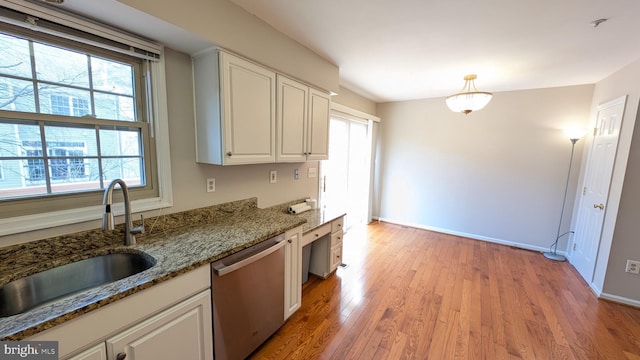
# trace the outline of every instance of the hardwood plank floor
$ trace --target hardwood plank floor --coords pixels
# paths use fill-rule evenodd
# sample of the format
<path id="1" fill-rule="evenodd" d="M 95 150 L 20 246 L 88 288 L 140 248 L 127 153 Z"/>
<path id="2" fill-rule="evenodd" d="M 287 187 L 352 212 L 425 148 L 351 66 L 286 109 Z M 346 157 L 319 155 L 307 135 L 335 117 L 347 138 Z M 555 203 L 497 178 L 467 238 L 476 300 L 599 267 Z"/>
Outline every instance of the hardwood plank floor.
<path id="1" fill-rule="evenodd" d="M 312 276 L 303 287 L 302 307 L 264 344 L 252 354 L 251 359 L 606 359 L 640 359 L 640 309 L 599 300 L 571 265 L 548 260 L 539 253 L 475 240 L 383 223 L 374 223 L 345 234 L 343 258 L 347 266 L 324 280 Z"/>

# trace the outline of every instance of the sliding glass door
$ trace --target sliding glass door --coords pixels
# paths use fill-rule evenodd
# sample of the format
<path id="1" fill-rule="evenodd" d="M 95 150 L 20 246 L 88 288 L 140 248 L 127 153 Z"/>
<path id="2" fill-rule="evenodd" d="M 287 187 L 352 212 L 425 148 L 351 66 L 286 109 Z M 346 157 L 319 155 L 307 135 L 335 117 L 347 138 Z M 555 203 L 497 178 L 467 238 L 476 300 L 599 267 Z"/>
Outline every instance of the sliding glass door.
<path id="1" fill-rule="evenodd" d="M 322 204 L 330 208 L 343 209 L 347 214 L 345 222 L 345 230 L 356 224 L 369 223 L 370 217 L 371 150 L 372 145 L 371 127 L 369 122 L 365 120 L 358 120 L 332 115 L 330 129 L 329 160 L 322 161 L 321 168 L 321 187 Z"/>

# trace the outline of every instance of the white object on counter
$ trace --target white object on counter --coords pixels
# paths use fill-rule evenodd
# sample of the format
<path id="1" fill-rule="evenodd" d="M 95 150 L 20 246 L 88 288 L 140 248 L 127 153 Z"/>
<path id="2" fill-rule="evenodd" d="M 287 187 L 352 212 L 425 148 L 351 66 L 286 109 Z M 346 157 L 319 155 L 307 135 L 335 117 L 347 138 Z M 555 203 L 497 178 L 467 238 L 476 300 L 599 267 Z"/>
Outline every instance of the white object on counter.
<path id="1" fill-rule="evenodd" d="M 311 207 L 305 203 L 303 203 L 301 204 L 295 205 L 291 207 L 290 208 L 289 212 L 292 214 L 298 214 L 307 211 L 311 210 Z"/>
<path id="2" fill-rule="evenodd" d="M 306 199 L 305 201 L 306 205 L 310 206 L 312 210 L 317 208 L 317 200 L 315 199 Z"/>
<path id="3" fill-rule="evenodd" d="M 306 203 L 298 203 L 300 204 L 296 204 L 289 207 L 288 210 L 289 213 L 295 214 L 297 210 L 299 210 L 308 206 Z"/>

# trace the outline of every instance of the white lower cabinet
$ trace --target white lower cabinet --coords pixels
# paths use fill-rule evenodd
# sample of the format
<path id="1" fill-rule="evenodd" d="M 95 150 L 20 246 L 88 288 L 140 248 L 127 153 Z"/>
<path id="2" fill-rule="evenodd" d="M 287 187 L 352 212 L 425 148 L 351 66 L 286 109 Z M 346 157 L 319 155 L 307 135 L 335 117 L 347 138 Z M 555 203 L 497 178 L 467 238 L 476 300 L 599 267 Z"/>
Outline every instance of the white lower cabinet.
<path id="1" fill-rule="evenodd" d="M 67 360 L 107 360 L 107 355 L 106 348 L 104 342 L 86 350 L 81 353 L 71 357 Z"/>
<path id="2" fill-rule="evenodd" d="M 301 245 L 302 237 L 302 228 L 299 227 L 287 232 L 285 236 L 287 243 L 285 246 L 285 291 L 284 312 L 285 320 L 301 307 L 302 285 L 302 249 Z"/>
<path id="3" fill-rule="evenodd" d="M 342 262 L 343 232 L 342 228 L 344 221 L 344 217 L 340 217 L 327 224 L 326 224 L 304 235 L 303 245 L 311 244 L 312 248 L 309 268 L 309 272 L 326 279 Z"/>
<path id="4" fill-rule="evenodd" d="M 108 359 L 136 359 L 140 360 L 149 359 L 212 360 L 211 300 L 210 291 L 207 290 L 127 330 L 107 340 L 106 344 Z"/>
<path id="5" fill-rule="evenodd" d="M 128 359 L 143 360 L 174 359 L 213 360 L 211 290 L 210 265 L 206 265 L 131 295 L 25 339 L 31 341 L 58 341 L 59 359 L 78 360 L 119 360 Z"/>

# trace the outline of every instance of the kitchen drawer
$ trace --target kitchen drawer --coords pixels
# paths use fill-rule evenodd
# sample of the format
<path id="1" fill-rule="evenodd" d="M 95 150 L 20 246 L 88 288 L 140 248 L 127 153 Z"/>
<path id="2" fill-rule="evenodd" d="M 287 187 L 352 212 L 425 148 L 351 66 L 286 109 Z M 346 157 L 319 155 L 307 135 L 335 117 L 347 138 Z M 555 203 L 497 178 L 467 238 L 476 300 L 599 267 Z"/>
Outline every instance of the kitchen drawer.
<path id="1" fill-rule="evenodd" d="M 330 264 L 330 271 L 332 272 L 337 269 L 337 268 L 342 262 L 342 243 L 340 243 L 336 245 L 331 247 Z"/>
<path id="2" fill-rule="evenodd" d="M 339 244 L 341 245 L 343 237 L 343 232 L 344 231 L 340 230 L 337 232 L 332 233 L 331 238 L 331 247 L 335 246 Z"/>
<path id="3" fill-rule="evenodd" d="M 333 221 L 332 221 L 331 225 L 332 227 L 331 232 L 334 233 L 343 229 L 344 221 L 344 216 L 343 216 L 339 218 Z"/>
<path id="4" fill-rule="evenodd" d="M 311 243 L 316 240 L 327 234 L 331 233 L 332 228 L 332 224 L 331 223 L 327 223 L 308 232 L 303 235 L 302 247 L 306 246 L 307 244 Z"/>

